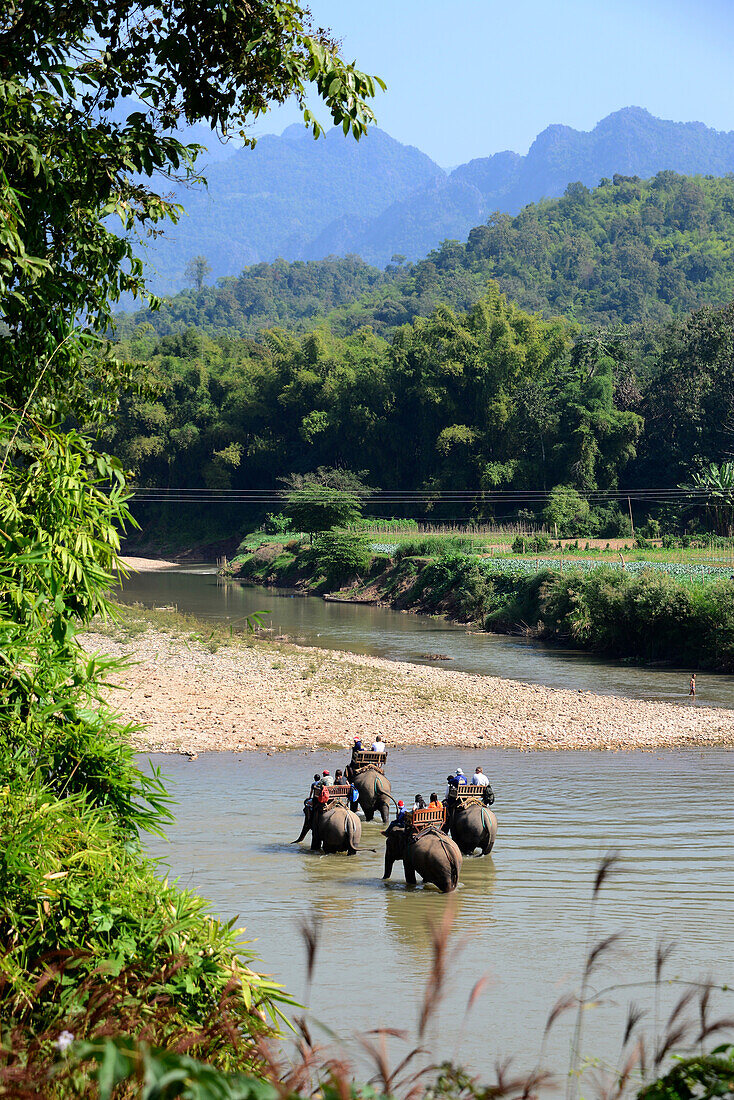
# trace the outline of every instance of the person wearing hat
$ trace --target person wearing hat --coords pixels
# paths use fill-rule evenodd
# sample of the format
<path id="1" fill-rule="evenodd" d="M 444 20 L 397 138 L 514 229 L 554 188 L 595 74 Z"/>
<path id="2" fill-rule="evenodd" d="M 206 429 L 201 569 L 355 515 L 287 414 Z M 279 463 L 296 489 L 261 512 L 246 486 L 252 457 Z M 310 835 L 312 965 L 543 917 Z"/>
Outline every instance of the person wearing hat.
<path id="1" fill-rule="evenodd" d="M 400 799 L 397 804 L 397 810 L 395 819 L 389 824 L 387 829 L 384 835 L 388 835 L 394 828 L 404 826 L 406 821 L 406 814 L 404 802 Z"/>
<path id="2" fill-rule="evenodd" d="M 467 779 L 460 767 L 456 769 L 455 779 L 456 785 L 467 785 Z"/>
<path id="3" fill-rule="evenodd" d="M 334 780 L 330 773 L 328 769 L 325 769 L 322 774 L 322 779 L 321 781 L 324 786 L 331 786 L 334 784 Z"/>
<path id="4" fill-rule="evenodd" d="M 355 737 L 353 744 L 353 752 L 361 752 L 363 747 L 362 745 L 362 741 L 361 737 Z"/>

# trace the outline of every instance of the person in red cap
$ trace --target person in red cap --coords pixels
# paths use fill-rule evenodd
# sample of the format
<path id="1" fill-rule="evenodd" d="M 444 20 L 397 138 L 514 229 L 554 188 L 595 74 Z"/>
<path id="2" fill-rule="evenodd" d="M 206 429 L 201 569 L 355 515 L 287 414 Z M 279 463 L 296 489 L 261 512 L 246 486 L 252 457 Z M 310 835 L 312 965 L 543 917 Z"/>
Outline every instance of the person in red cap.
<path id="1" fill-rule="evenodd" d="M 325 769 L 322 774 L 322 784 L 325 786 L 331 786 L 334 784 L 334 780 L 330 773 L 328 769 Z"/>
<path id="2" fill-rule="evenodd" d="M 385 832 L 385 835 L 389 834 L 394 828 L 404 826 L 406 822 L 406 813 L 403 800 L 399 800 L 397 804 L 397 811 L 395 819 L 390 824 Z"/>

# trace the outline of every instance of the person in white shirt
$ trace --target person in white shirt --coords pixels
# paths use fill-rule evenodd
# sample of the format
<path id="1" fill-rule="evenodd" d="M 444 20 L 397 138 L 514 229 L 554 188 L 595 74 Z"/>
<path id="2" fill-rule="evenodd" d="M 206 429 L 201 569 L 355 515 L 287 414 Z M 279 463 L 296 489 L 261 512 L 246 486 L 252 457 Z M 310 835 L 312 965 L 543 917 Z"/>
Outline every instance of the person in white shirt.
<path id="1" fill-rule="evenodd" d="M 482 798 L 485 805 L 490 806 L 495 802 L 495 796 L 488 778 L 483 772 L 481 767 L 477 766 L 472 777 L 472 784 L 479 785 L 483 788 Z"/>
<path id="2" fill-rule="evenodd" d="M 386 751 L 386 747 L 385 743 L 379 734 L 377 738 L 372 744 L 371 749 L 372 752 L 385 753 Z"/>
<path id="3" fill-rule="evenodd" d="M 328 770 L 324 770 L 322 777 L 322 786 L 334 786 L 334 779 Z"/>

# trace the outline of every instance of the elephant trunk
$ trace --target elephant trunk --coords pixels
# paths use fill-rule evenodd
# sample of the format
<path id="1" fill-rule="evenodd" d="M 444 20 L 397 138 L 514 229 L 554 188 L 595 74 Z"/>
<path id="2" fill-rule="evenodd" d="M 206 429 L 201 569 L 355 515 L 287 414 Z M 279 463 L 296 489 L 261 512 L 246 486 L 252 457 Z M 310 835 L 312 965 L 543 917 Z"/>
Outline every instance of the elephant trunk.
<path id="1" fill-rule="evenodd" d="M 309 831 L 311 827 L 310 820 L 310 815 L 308 812 L 304 812 L 304 822 L 302 830 L 298 838 L 291 843 L 300 843 L 305 837 Z"/>

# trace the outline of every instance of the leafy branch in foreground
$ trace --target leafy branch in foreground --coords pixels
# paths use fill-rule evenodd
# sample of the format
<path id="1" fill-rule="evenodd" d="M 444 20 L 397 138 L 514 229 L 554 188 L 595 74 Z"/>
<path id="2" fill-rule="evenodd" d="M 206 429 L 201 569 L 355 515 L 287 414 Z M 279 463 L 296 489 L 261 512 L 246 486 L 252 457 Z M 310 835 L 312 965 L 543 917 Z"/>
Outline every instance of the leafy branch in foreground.
<path id="1" fill-rule="evenodd" d="M 101 339 L 112 324 L 111 305 L 124 293 L 146 296 L 143 267 L 135 252 L 135 236 L 156 235 L 160 223 L 178 219 L 182 207 L 166 195 L 172 184 L 198 181 L 194 165 L 201 146 L 181 142 L 177 126 L 202 121 L 224 134 L 237 129 L 251 145 L 245 127 L 272 104 L 295 96 L 306 124 L 317 137 L 324 129 L 305 101 L 312 88 L 335 123 L 358 139 L 374 117 L 368 102 L 383 83 L 344 61 L 330 33 L 312 26 L 307 8 L 298 0 L 220 0 L 212 4 L 191 4 L 181 0 L 80 0 L 72 5 L 55 0 L 0 0 L 0 164 L 0 304 L 4 324 L 0 333 L 0 375 L 9 398 L 20 407 L 37 377 L 39 362 L 47 365 L 35 402 L 46 418 L 58 412 L 100 420 L 115 402 L 124 367 Z"/>

